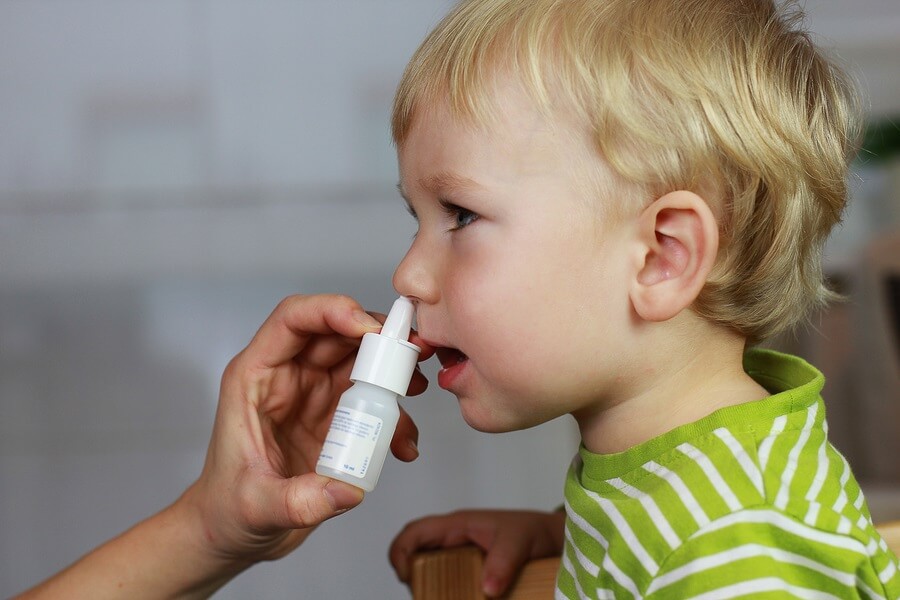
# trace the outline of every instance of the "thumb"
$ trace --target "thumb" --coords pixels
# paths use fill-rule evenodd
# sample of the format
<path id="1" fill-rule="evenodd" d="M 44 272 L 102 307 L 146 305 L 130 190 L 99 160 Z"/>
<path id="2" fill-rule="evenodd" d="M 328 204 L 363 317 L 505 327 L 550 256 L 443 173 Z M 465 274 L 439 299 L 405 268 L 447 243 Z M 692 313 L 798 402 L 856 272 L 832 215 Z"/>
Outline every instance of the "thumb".
<path id="1" fill-rule="evenodd" d="M 283 479 L 274 491 L 275 498 L 269 504 L 276 527 L 287 529 L 296 529 L 313 527 L 330 518 L 347 511 L 361 503 L 364 497 L 363 490 L 345 483 L 315 474 L 311 473 L 288 479 Z"/>
<path id="2" fill-rule="evenodd" d="M 334 512 L 332 516 L 343 513 L 360 504 L 364 500 L 365 493 L 362 489 L 343 482 L 327 478 L 324 478 L 328 480 L 322 488 L 325 496 L 327 496 Z"/>

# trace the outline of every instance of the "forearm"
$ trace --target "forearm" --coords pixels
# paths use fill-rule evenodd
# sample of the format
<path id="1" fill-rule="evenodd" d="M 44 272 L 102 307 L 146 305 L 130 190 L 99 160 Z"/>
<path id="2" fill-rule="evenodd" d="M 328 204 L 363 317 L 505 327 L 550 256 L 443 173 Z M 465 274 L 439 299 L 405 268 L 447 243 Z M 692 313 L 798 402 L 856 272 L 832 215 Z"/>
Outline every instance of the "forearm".
<path id="1" fill-rule="evenodd" d="M 56 598 L 88 597 L 99 600 L 127 599 L 183 599 L 206 598 L 247 567 L 216 556 L 205 547 L 202 520 L 191 512 L 195 509 L 184 498 L 92 551 L 66 569 L 40 585 L 19 596 L 16 600 L 38 600 Z"/>

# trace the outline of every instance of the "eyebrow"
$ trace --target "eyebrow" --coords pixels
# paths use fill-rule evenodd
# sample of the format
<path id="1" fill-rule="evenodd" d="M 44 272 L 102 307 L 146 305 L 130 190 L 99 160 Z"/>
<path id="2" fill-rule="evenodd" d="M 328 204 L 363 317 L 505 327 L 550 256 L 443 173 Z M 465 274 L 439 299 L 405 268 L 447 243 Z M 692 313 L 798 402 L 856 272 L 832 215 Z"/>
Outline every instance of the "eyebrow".
<path id="1" fill-rule="evenodd" d="M 440 196 L 450 191 L 463 191 L 482 188 L 482 186 L 472 179 L 449 172 L 441 172 L 436 174 L 421 178 L 417 182 L 420 187 L 436 196 Z M 398 182 L 397 188 L 401 196 L 409 203 L 409 197 L 406 193 L 401 182 Z"/>
<path id="2" fill-rule="evenodd" d="M 436 195 L 440 195 L 449 190 L 466 190 L 477 189 L 481 187 L 478 183 L 471 179 L 449 172 L 443 172 L 420 179 L 419 183 L 422 188 Z"/>

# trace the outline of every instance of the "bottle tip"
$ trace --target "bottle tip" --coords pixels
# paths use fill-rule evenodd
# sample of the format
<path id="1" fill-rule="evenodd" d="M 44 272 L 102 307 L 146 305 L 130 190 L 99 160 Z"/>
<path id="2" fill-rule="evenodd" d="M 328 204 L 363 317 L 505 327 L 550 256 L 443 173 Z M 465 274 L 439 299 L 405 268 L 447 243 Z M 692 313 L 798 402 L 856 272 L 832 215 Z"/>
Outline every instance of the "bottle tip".
<path id="1" fill-rule="evenodd" d="M 408 340 L 415 308 L 413 302 L 408 298 L 404 296 L 400 296 L 393 304 L 381 331 L 381 335 L 396 339 Z"/>

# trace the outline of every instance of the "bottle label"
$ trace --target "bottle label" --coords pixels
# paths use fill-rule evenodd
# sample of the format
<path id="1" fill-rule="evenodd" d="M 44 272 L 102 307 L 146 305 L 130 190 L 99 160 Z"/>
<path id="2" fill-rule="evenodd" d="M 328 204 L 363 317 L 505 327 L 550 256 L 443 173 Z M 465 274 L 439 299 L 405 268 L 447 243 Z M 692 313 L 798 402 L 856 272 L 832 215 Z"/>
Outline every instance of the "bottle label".
<path id="1" fill-rule="evenodd" d="M 383 423 L 382 419 L 360 411 L 339 406 L 335 413 L 318 461 L 321 465 L 332 468 L 363 479 L 368 470 L 377 441 L 382 429 Z"/>

